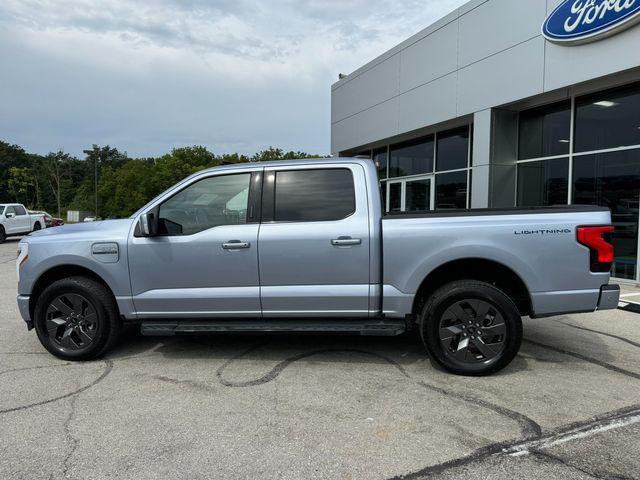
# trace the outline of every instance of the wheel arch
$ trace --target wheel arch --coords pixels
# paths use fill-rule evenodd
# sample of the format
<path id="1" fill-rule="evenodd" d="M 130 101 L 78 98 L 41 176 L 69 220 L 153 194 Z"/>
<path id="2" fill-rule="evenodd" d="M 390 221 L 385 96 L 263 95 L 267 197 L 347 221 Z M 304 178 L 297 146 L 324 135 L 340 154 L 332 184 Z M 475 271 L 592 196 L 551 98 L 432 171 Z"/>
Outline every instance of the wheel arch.
<path id="1" fill-rule="evenodd" d="M 413 301 L 412 314 L 417 317 L 429 298 L 437 289 L 446 284 L 458 280 L 474 280 L 483 281 L 493 285 L 501 290 L 513 300 L 522 316 L 530 315 L 533 310 L 530 292 L 521 277 L 512 269 L 497 261 L 481 258 L 470 257 L 453 260 L 445 263 L 432 270 L 421 282 Z"/>
<path id="2" fill-rule="evenodd" d="M 52 267 L 41 274 L 34 283 L 29 302 L 29 310 L 32 321 L 34 317 L 35 304 L 40 295 L 49 285 L 58 280 L 74 276 L 81 276 L 90 278 L 104 286 L 112 297 L 116 306 L 117 304 L 113 290 L 109 286 L 107 282 L 96 272 L 88 268 L 79 265 L 71 264 L 64 264 Z"/>

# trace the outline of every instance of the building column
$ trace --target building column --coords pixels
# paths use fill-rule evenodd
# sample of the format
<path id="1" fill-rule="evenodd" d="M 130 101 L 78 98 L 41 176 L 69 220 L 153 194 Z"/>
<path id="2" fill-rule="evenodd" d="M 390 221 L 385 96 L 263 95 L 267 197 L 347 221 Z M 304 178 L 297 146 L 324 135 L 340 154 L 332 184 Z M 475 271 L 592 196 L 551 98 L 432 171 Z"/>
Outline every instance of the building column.
<path id="1" fill-rule="evenodd" d="M 487 109 L 474 114 L 474 132 L 473 143 L 471 208 L 502 208 L 515 206 L 517 143 L 517 112 L 497 109 Z"/>

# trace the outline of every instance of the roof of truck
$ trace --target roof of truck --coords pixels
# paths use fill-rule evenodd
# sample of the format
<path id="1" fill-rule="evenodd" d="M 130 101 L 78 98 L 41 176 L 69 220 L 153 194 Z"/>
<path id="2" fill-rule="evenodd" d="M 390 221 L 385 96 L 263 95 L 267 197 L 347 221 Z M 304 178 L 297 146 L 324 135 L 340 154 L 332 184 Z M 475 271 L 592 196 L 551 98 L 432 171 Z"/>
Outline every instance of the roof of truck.
<path id="1" fill-rule="evenodd" d="M 286 166 L 313 165 L 318 163 L 329 164 L 358 163 L 363 165 L 372 161 L 370 159 L 358 157 L 326 157 L 322 158 L 298 159 L 257 162 L 237 163 L 222 165 L 210 168 L 197 173 L 230 169 L 236 170 L 243 169 L 268 168 Z"/>

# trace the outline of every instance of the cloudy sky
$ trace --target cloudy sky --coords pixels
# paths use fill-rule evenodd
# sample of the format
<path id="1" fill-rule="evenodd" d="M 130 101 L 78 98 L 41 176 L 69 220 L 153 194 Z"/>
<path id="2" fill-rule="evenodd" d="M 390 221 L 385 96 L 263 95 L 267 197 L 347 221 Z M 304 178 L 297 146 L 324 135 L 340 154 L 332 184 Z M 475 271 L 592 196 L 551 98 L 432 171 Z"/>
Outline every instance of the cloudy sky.
<path id="1" fill-rule="evenodd" d="M 348 73 L 464 3 L 465 0 L 7 0 L 0 1 L 0 140 L 16 143 L 35 153 L 61 149 L 77 155 L 92 144 L 109 144 L 136 156 L 158 155 L 178 146 L 205 145 L 217 153 L 233 152 L 250 153 L 271 146 L 323 154 L 329 153 L 330 129 L 330 87 L 339 72 Z"/>

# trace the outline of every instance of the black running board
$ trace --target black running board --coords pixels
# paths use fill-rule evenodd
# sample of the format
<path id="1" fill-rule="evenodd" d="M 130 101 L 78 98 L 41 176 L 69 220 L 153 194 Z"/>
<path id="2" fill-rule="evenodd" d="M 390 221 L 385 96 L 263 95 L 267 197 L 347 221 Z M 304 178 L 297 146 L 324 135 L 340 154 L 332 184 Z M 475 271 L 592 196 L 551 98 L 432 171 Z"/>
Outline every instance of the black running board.
<path id="1" fill-rule="evenodd" d="M 404 320 L 398 319 L 373 320 L 369 319 L 330 319 L 326 320 L 272 319 L 260 319 L 252 320 L 240 319 L 238 320 L 180 320 L 176 321 L 150 320 L 141 322 L 141 334 L 147 336 L 170 336 L 177 335 L 224 334 L 294 333 L 349 334 L 368 336 L 396 336 L 406 332 L 406 324 Z"/>

